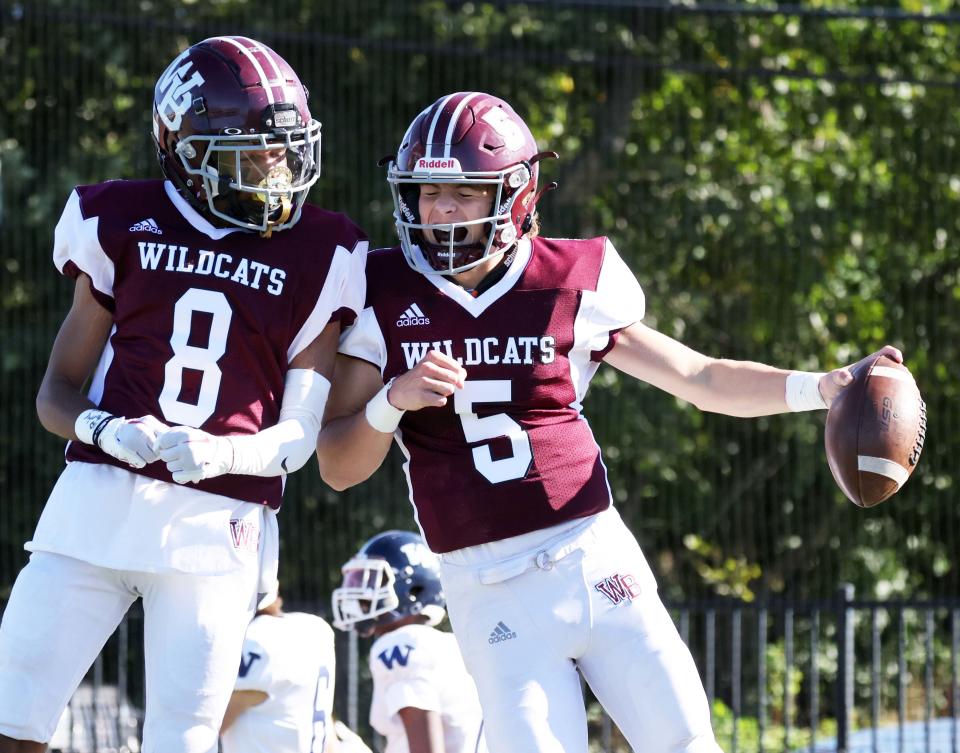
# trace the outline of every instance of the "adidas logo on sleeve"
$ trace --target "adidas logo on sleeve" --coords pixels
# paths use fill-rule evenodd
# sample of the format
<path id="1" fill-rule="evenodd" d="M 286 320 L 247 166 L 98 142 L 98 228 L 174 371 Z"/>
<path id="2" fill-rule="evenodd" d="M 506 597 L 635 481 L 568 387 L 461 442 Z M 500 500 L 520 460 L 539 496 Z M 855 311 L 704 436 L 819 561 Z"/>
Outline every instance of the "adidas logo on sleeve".
<path id="1" fill-rule="evenodd" d="M 493 645 L 508 640 L 517 638 L 517 633 L 511 630 L 504 622 L 500 621 L 491 633 L 488 639 L 488 644 Z"/>
<path id="2" fill-rule="evenodd" d="M 406 327 L 430 324 L 430 320 L 422 311 L 416 303 L 413 303 L 401 314 L 396 323 L 397 327 Z"/>
<path id="3" fill-rule="evenodd" d="M 164 234 L 153 218 L 150 218 L 142 220 L 129 228 L 129 232 L 148 232 L 160 235 Z"/>

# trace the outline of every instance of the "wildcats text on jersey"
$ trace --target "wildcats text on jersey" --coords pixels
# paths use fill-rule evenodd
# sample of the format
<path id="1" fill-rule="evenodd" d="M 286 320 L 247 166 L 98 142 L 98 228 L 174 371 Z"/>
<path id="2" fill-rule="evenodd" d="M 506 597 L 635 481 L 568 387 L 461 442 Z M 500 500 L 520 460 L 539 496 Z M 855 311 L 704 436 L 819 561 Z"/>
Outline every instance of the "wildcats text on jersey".
<path id="1" fill-rule="evenodd" d="M 427 342 L 401 342 L 407 368 L 411 369 L 425 357 L 430 350 L 439 350 L 465 366 L 484 364 L 491 365 L 503 364 L 508 365 L 532 365 L 536 363 L 550 364 L 556 359 L 556 339 L 552 335 L 536 336 L 465 338 L 461 341 L 447 340 Z"/>
<path id="2" fill-rule="evenodd" d="M 266 291 L 272 295 L 280 296 L 287 273 L 282 269 L 241 257 L 237 261 L 231 254 L 200 249 L 195 251 L 183 245 L 138 241 L 141 267 L 145 270 L 162 270 L 172 272 L 190 273 L 203 276 L 214 276 L 224 279 L 228 279 L 256 290 L 264 283 Z"/>

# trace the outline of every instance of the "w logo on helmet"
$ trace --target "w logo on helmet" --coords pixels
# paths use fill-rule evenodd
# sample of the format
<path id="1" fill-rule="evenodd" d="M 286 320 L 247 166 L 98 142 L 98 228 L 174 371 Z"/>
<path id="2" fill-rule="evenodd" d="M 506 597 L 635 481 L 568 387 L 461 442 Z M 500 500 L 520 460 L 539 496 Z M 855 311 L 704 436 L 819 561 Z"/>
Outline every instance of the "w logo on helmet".
<path id="1" fill-rule="evenodd" d="M 157 113 L 167 128 L 173 131 L 179 130 L 183 117 L 193 100 L 192 90 L 200 86 L 205 82 L 199 71 L 194 71 L 188 80 L 183 80 L 194 64 L 186 58 L 190 50 L 186 50 L 174 60 L 159 80 L 156 87 L 155 97 Z"/>

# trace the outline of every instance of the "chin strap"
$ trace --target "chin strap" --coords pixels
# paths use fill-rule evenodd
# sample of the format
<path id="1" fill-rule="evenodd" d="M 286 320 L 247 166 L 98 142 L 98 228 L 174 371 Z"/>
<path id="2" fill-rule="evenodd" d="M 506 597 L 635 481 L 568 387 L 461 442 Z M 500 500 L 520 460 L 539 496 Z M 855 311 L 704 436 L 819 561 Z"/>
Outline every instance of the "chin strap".
<path id="1" fill-rule="evenodd" d="M 447 272 L 450 268 L 449 263 L 440 269 L 433 264 L 434 255 L 438 256 L 440 252 L 445 252 L 458 254 L 461 260 L 468 259 L 452 266 L 455 268 L 465 263 L 471 263 L 475 259 L 469 259 L 471 254 L 482 254 L 486 247 L 486 244 L 476 243 L 474 244 L 455 246 L 451 250 L 450 246 L 430 243 L 423 237 L 421 232 L 421 242 L 418 244 L 427 260 L 434 269 L 441 272 Z"/>
<path id="2" fill-rule="evenodd" d="M 278 218 L 274 220 L 268 219 L 268 224 L 266 229 L 260 233 L 261 237 L 266 238 L 270 238 L 275 226 L 282 224 L 288 220 L 292 211 L 292 202 L 288 196 L 284 196 L 280 198 L 281 206 L 279 210 L 280 214 Z"/>

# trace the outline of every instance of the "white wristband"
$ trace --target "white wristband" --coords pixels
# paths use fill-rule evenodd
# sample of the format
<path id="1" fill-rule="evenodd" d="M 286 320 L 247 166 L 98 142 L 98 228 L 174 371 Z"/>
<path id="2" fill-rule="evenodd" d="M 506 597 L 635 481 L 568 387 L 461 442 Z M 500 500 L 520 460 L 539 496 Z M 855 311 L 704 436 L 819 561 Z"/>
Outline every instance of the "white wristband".
<path id="1" fill-rule="evenodd" d="M 376 430 L 382 433 L 391 434 L 395 432 L 405 412 L 390 404 L 388 398 L 388 392 L 394 380 L 390 379 L 384 386 L 367 404 L 365 410 L 365 416 L 368 423 Z"/>
<path id="2" fill-rule="evenodd" d="M 785 392 L 785 401 L 790 411 L 797 412 L 827 409 L 828 407 L 821 394 L 819 388 L 820 379 L 825 375 L 821 372 L 808 372 L 796 371 L 789 374 L 786 379 Z"/>
<path id="3" fill-rule="evenodd" d="M 97 409 L 89 409 L 80 413 L 75 422 L 74 430 L 79 440 L 84 443 L 99 446 L 98 437 L 108 423 L 114 419 L 119 418 L 108 412 Z"/>

